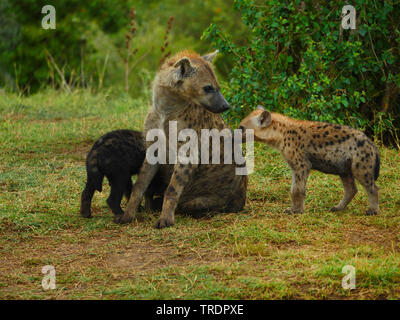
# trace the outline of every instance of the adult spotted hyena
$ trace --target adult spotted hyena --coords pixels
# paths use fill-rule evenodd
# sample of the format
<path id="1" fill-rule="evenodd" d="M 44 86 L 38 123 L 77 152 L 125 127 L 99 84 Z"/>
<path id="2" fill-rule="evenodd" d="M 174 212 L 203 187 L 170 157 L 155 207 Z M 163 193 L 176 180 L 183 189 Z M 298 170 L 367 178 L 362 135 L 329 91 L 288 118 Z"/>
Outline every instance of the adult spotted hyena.
<path id="1" fill-rule="evenodd" d="M 235 170 L 238 165 L 233 160 L 231 164 L 223 164 L 224 152 L 224 143 L 220 143 L 220 164 L 185 164 L 181 163 L 171 164 L 172 160 L 167 153 L 168 164 L 150 164 L 146 158 L 135 183 L 126 211 L 123 216 L 114 218 L 116 223 L 128 223 L 134 218 L 139 218 L 138 207 L 143 195 L 157 172 L 168 186 L 165 191 L 161 216 L 155 226 L 159 228 L 167 227 L 174 224 L 174 214 L 176 209 L 189 213 L 200 213 L 208 211 L 229 212 L 239 212 L 244 206 L 246 197 L 247 179 L 246 175 L 237 175 Z M 172 144 L 169 140 L 169 129 L 170 121 L 176 121 L 178 133 L 182 129 L 191 128 L 201 137 L 201 129 L 216 129 L 221 130 L 227 127 L 219 113 L 229 110 L 229 105 L 222 95 L 211 64 L 217 52 L 204 56 L 200 56 L 193 52 L 185 51 L 177 54 L 165 62 L 160 68 L 155 78 L 153 86 L 153 105 L 145 120 L 145 135 L 152 129 L 161 129 L 165 134 L 168 145 Z M 177 142 L 178 149 L 186 142 Z M 148 141 L 147 148 L 153 143 Z"/>
<path id="2" fill-rule="evenodd" d="M 380 163 L 380 158 L 378 150 L 371 140 L 363 133 L 350 127 L 318 122 L 295 120 L 283 115 L 266 111 L 261 105 L 255 110 L 242 120 L 239 126 L 242 130 L 253 129 L 255 139 L 279 150 L 286 161 L 292 169 L 292 186 L 291 190 L 292 200 L 292 207 L 285 212 L 290 213 L 300 213 L 304 211 L 304 200 L 306 188 L 306 183 L 310 170 L 314 169 L 325 173 L 339 175 L 342 181 L 344 189 L 344 195 L 339 204 L 330 210 L 337 211 L 345 209 L 357 192 L 357 188 L 354 179 L 358 180 L 367 191 L 369 203 L 369 208 L 366 212 L 367 216 L 379 213 L 378 200 L 378 188 L 375 183 L 379 175 Z"/>

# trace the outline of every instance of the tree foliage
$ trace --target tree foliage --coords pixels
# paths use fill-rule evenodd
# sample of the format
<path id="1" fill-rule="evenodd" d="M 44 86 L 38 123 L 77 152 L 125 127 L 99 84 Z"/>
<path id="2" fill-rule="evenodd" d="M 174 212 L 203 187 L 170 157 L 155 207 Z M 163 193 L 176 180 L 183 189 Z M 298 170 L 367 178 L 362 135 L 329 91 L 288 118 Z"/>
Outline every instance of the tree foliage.
<path id="1" fill-rule="evenodd" d="M 0 0 L 4 9 L 1 14 L 8 18 L 8 22 L 1 27 L 8 32 L 0 34 L 0 47 L 9 47 L 0 54 L 0 61 L 3 71 L 0 75 L 0 84 L 5 83 L 5 78 L 12 78 L 17 81 L 17 85 L 28 86 L 33 90 L 47 84 L 49 80 L 49 67 L 46 52 L 50 53 L 63 71 L 67 79 L 75 69 L 75 73 L 82 62 L 82 49 L 88 56 L 97 50 L 96 45 L 93 41 L 87 39 L 88 35 L 104 33 L 115 33 L 127 23 L 129 17 L 127 16 L 128 8 L 127 0 L 118 1 L 96 0 L 92 1 L 68 0 L 49 1 L 45 0 L 24 0 L 18 1 Z M 44 16 L 41 12 L 43 6 L 53 4 L 56 8 L 57 29 L 49 31 L 41 28 L 41 21 Z M 87 67 L 89 72 L 97 67 L 91 60 Z M 12 47 L 6 44 L 14 43 Z M 14 34 L 12 38 L 7 34 Z"/>
<path id="2" fill-rule="evenodd" d="M 141 94 L 143 87 L 156 71 L 163 54 L 161 48 L 165 45 L 164 40 L 168 20 L 171 16 L 175 17 L 169 37 L 168 49 L 173 53 L 185 49 L 191 49 L 203 53 L 212 49 L 210 43 L 199 40 L 205 28 L 212 22 L 222 23 L 233 35 L 243 35 L 244 24 L 235 22 L 241 17 L 233 10 L 231 0 L 207 0 L 201 1 L 181 0 L 175 1 L 151 0 L 0 0 L 0 75 L 0 86 L 17 87 L 20 91 L 32 93 L 55 82 L 57 87 L 61 81 L 58 73 L 49 57 L 49 53 L 65 78 L 66 82 L 77 88 L 86 83 L 89 87 L 91 82 L 98 87 L 100 82 L 104 87 L 125 87 L 125 77 L 124 56 L 119 53 L 126 51 L 126 34 L 130 27 L 130 12 L 132 8 L 136 9 L 135 23 L 137 28 L 131 43 L 132 49 L 137 50 L 136 58 L 145 55 L 146 59 L 141 59 L 139 63 L 132 61 L 136 68 L 129 74 L 130 94 L 135 95 Z M 56 30 L 42 30 L 41 23 L 44 16 L 41 12 L 43 5 L 53 5 L 56 10 Z M 227 75 L 229 68 L 230 60 L 219 61 L 217 67 L 220 74 Z"/>

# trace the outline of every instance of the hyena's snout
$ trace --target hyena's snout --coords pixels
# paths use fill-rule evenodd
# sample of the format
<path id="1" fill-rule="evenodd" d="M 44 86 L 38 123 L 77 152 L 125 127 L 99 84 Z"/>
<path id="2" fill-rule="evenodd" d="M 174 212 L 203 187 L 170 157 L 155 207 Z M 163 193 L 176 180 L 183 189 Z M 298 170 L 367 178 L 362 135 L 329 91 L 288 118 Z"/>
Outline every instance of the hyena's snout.
<path id="1" fill-rule="evenodd" d="M 221 113 L 227 111 L 230 107 L 229 103 L 226 100 L 219 90 L 213 94 L 210 98 L 208 102 L 208 106 L 205 107 L 210 111 L 214 113 Z"/>
<path id="2" fill-rule="evenodd" d="M 230 110 L 230 106 L 229 104 L 221 93 L 222 92 L 218 92 L 219 96 L 218 98 L 221 111 L 219 112 L 223 112 L 228 110 L 229 108 Z"/>

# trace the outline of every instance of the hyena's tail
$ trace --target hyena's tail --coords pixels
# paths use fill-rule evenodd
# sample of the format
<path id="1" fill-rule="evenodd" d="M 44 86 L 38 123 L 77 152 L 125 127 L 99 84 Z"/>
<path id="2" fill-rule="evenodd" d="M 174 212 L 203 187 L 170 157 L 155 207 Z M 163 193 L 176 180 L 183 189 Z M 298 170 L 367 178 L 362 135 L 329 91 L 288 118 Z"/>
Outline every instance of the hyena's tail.
<path id="1" fill-rule="evenodd" d="M 374 174 L 375 174 L 374 176 L 375 180 L 377 180 L 379 176 L 380 168 L 380 157 L 378 149 L 376 153 L 375 167 Z"/>

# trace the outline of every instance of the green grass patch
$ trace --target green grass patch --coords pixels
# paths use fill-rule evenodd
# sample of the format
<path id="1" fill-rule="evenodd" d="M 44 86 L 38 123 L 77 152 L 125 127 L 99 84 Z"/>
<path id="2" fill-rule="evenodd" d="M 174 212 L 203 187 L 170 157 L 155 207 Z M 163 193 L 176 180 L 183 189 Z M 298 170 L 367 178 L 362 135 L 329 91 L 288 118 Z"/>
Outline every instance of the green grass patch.
<path id="1" fill-rule="evenodd" d="M 304 214 L 287 216 L 283 212 L 290 204 L 291 173 L 279 153 L 261 144 L 255 144 L 255 172 L 249 177 L 248 198 L 244 211 L 236 214 L 219 214 L 199 219 L 178 215 L 174 227 L 157 231 L 153 227 L 159 213 L 147 213 L 144 221 L 122 226 L 112 223 L 113 217 L 105 202 L 110 190 L 105 180 L 103 193 L 95 193 L 92 220 L 79 217 L 80 196 L 86 179 L 84 160 L 93 142 L 104 133 L 121 128 L 141 129 L 151 97 L 133 99 L 124 94 L 109 92 L 94 95 L 87 91 L 77 91 L 69 94 L 47 90 L 27 98 L 7 93 L 0 96 L 0 298 L 5 299 L 243 299 L 398 299 L 400 295 L 400 245 L 400 174 L 399 151 L 380 147 L 382 165 L 379 179 L 381 215 L 366 217 L 367 196 L 359 185 L 359 192 L 346 211 L 331 214 L 328 210 L 340 200 L 343 190 L 339 177 L 312 172 L 309 179 Z M 47 264 L 54 265 L 57 271 L 57 290 L 44 292 L 41 286 L 41 268 Z M 341 287 L 342 269 L 346 264 L 356 267 L 356 290 L 347 291 Z"/>

